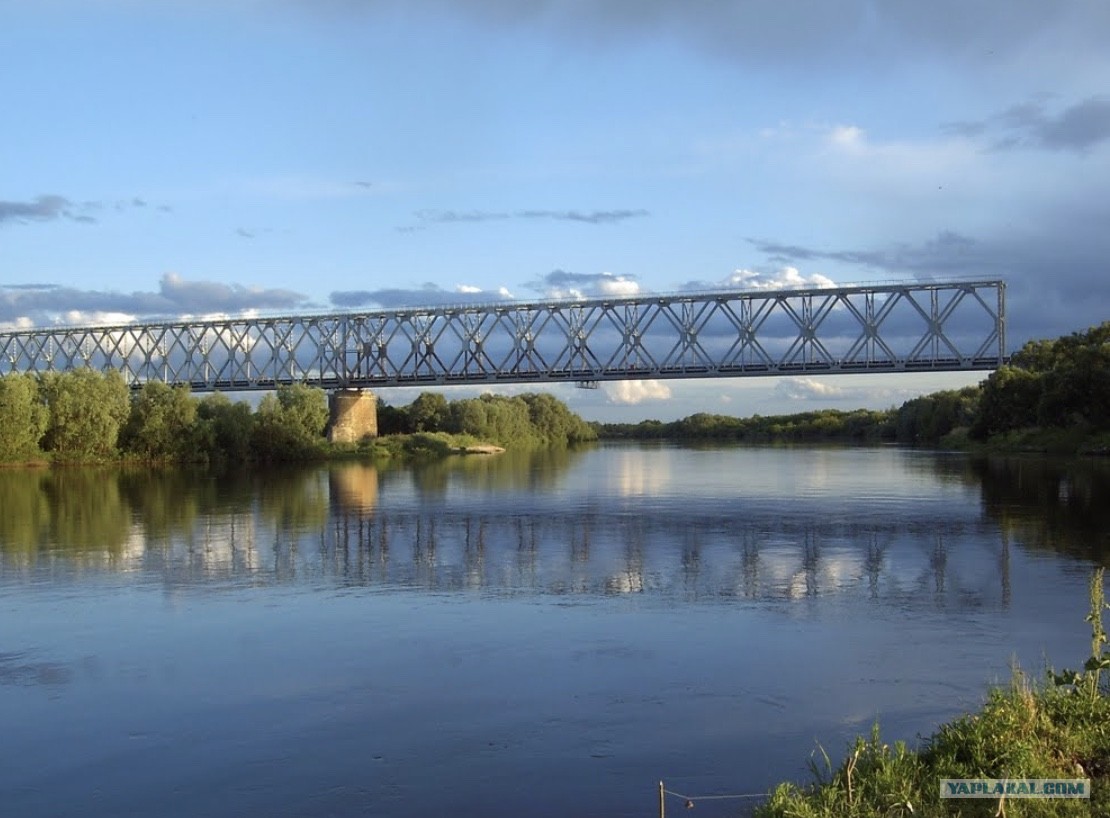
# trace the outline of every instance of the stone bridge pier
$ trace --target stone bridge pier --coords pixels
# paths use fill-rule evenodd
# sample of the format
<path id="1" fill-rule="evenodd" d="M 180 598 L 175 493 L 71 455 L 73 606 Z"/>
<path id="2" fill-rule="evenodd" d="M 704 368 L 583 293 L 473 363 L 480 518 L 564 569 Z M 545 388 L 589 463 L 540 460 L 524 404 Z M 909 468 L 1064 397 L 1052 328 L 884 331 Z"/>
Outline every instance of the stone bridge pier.
<path id="1" fill-rule="evenodd" d="M 329 406 L 330 414 L 327 432 L 328 440 L 334 443 L 357 443 L 365 438 L 378 436 L 377 408 L 377 397 L 368 389 L 340 389 L 329 393 Z"/>

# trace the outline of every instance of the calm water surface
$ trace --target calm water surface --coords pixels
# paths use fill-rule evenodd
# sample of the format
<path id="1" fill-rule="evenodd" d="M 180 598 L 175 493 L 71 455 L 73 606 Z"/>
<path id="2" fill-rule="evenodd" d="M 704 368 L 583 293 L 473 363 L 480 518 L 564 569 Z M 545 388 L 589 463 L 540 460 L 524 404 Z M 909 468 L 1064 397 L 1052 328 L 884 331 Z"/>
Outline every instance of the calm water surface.
<path id="1" fill-rule="evenodd" d="M 1012 659 L 1037 674 L 1046 662 L 1075 666 L 1086 656 L 1086 585 L 1092 566 L 1110 555 L 1110 473 L 1105 464 L 973 459 L 893 449 L 688 448 L 605 446 L 578 452 L 468 459 L 384 472 L 358 465 L 236 475 L 69 470 L 0 472 L 0 802 L 3 814 L 23 816 L 198 816 L 653 815 L 658 780 L 689 794 L 756 793 L 785 778 L 806 779 L 806 763 L 819 743 L 837 758 L 851 738 L 878 719 L 887 738 L 915 739 L 981 701 L 987 682 L 1007 680 Z M 736 815 L 742 801 L 699 803 L 698 815 Z"/>

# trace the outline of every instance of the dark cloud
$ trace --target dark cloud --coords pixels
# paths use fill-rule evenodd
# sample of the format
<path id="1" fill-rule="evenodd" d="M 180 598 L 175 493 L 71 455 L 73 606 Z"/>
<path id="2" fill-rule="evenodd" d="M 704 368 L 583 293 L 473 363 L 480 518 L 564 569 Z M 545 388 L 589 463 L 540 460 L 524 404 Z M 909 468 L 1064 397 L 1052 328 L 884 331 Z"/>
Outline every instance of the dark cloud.
<path id="1" fill-rule="evenodd" d="M 1046 338 L 1074 332 L 1110 319 L 1110 280 L 1106 261 L 1110 256 L 1110 237 L 1103 226 L 1110 222 L 1110 204 L 1076 214 L 1063 212 L 1043 216 L 1039 224 L 1021 224 L 1009 234 L 971 237 L 949 230 L 919 244 L 905 243 L 866 249 L 822 249 L 754 239 L 753 245 L 776 261 L 817 263 L 823 261 L 864 268 L 886 279 L 928 281 L 964 278 L 1001 279 L 1007 283 L 1007 329 L 1010 347 L 1015 347 L 1032 338 Z"/>
<path id="2" fill-rule="evenodd" d="M 581 222 L 592 224 L 601 224 L 614 223 L 635 218 L 640 218 L 648 216 L 649 212 L 643 209 L 619 209 L 604 211 L 591 211 L 587 212 L 575 211 L 532 210 L 520 211 L 514 214 L 517 218 L 530 219 L 544 219 Z"/>
<path id="3" fill-rule="evenodd" d="M 104 202 L 90 201 L 74 202 L 67 198 L 56 194 L 45 194 L 28 201 L 0 201 L 0 226 L 7 222 L 21 223 L 65 220 L 87 224 L 95 224 L 99 220 L 91 214 L 105 210 Z M 147 201 L 136 197 L 126 201 L 118 201 L 110 206 L 117 212 L 147 207 Z M 163 205 L 158 209 L 169 211 L 168 207 Z"/>
<path id="4" fill-rule="evenodd" d="M 512 298 L 504 291 L 475 290 L 471 287 L 460 290 L 447 290 L 428 282 L 423 287 L 410 289 L 398 288 L 385 288 L 374 290 L 336 291 L 331 293 L 329 298 L 333 306 L 344 309 L 364 307 L 398 308 L 403 307 L 430 307 L 461 304 L 477 304 L 497 302 Z"/>
<path id="5" fill-rule="evenodd" d="M 976 138 L 990 138 L 990 148 L 997 150 L 1034 149 L 1058 151 L 1086 151 L 1101 143 L 1110 139 L 1110 98 L 1090 97 L 1067 107 L 1055 114 L 1048 112 L 1046 102 L 1034 101 L 1018 104 L 983 120 L 947 123 L 943 128 L 950 133 Z"/>
<path id="6" fill-rule="evenodd" d="M 587 211 L 569 210 L 530 209 L 511 212 L 487 211 L 462 211 L 428 209 L 418 211 L 414 214 L 423 224 L 398 228 L 403 232 L 410 232 L 424 228 L 432 224 L 480 223 L 496 221 L 519 220 L 541 220 L 566 221 L 590 224 L 612 224 L 635 218 L 641 218 L 650 215 L 648 211 L 643 209 L 624 209 Z"/>
<path id="7" fill-rule="evenodd" d="M 248 239 L 252 239 L 256 236 L 253 232 L 249 231 L 244 228 L 238 228 L 235 232 L 239 237 Z"/>
<path id="8" fill-rule="evenodd" d="M 942 231 L 933 238 L 917 245 L 902 243 L 876 249 L 827 250 L 752 238 L 747 240 L 773 262 L 783 264 L 796 264 L 801 262 L 830 261 L 862 267 L 891 276 L 910 274 L 921 276 L 949 275 L 967 273 L 969 262 L 980 264 L 990 261 L 977 252 L 977 240 L 953 231 Z"/>
<path id="9" fill-rule="evenodd" d="M 504 220 L 511 218 L 510 214 L 485 211 L 467 211 L 437 210 L 427 209 L 418 211 L 414 214 L 420 221 L 428 223 L 474 223 Z"/>
<path id="10" fill-rule="evenodd" d="M 31 201 L 0 201 L 0 224 L 9 221 L 21 222 L 36 221 L 49 221 L 59 219 L 74 219 L 74 204 L 64 197 L 58 195 L 48 194 L 42 195 Z M 91 217 L 86 217 L 91 221 Z"/>
<path id="11" fill-rule="evenodd" d="M 49 324 L 68 314 L 118 313 L 138 317 L 167 317 L 185 314 L 236 313 L 248 310 L 289 310 L 306 307 L 306 296 L 289 290 L 256 288 L 218 282 L 188 281 L 174 274 L 166 274 L 161 279 L 158 292 L 137 291 L 129 293 L 89 290 L 53 285 L 16 284 L 0 286 L 0 321 L 9 322 L 26 317 L 36 324 Z"/>
<path id="12" fill-rule="evenodd" d="M 1067 56 L 1082 64 L 1082 54 L 1102 55 L 1110 25 L 1110 4 L 1077 0 L 1009 0 L 968 4 L 965 0 L 883 0 L 845 0 L 833 4 L 824 0 L 700 0 L 691 3 L 672 0 L 607 0 L 603 2 L 568 2 L 564 0 L 431 0 L 421 5 L 434 13 L 451 14 L 500 28 L 549 31 L 581 47 L 609 47 L 615 42 L 667 38 L 721 58 L 745 64 L 804 70 L 836 60 L 841 68 L 881 66 L 888 71 L 893 61 L 930 58 L 994 66 L 1028 60 L 1028 48 L 1051 31 L 1055 55 Z M 323 9 L 341 15 L 404 12 L 412 6 L 405 0 L 296 0 L 316 13 Z"/>

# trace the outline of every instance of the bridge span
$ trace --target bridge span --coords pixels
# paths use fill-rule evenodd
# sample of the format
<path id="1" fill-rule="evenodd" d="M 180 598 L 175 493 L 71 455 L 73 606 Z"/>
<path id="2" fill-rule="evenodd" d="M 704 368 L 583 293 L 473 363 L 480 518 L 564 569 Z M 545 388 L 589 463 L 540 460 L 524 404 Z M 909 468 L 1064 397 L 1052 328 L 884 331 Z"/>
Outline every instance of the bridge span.
<path id="1" fill-rule="evenodd" d="M 186 320 L 176 319 L 108 326 L 50 327 L 0 332 L 0 375 L 12 372 L 44 373 L 84 367 L 119 370 L 133 387 L 152 380 L 189 386 L 195 391 L 269 390 L 278 385 L 302 382 L 330 389 L 568 381 L 585 387 L 612 380 L 980 370 L 993 370 L 1005 362 L 1005 283 L 999 279 L 767 291 L 739 290 L 586 299 L 454 305 L 360 312 Z"/>

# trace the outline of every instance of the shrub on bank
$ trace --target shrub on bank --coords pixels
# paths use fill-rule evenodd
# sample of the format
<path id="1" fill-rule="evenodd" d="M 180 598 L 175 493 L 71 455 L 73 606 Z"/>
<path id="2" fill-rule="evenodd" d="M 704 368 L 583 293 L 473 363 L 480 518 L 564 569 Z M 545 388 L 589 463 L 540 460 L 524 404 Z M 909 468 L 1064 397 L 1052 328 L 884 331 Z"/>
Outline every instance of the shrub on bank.
<path id="1" fill-rule="evenodd" d="M 1091 581 L 1089 622 L 1092 626 L 1092 653 L 1081 671 L 1050 672 L 1044 684 L 1034 686 L 1016 669 L 1010 688 L 991 690 L 983 709 L 942 726 L 918 751 L 909 750 L 904 743 L 883 744 L 877 725 L 868 739 L 858 738 L 841 764 L 834 770 L 826 754 L 823 767 L 811 763 L 815 781 L 805 788 L 788 782 L 777 787 L 754 814 L 757 818 L 983 818 L 1026 818 L 1110 815 L 1110 697 L 1107 683 L 1110 672 L 1110 654 L 1105 653 L 1106 636 L 1102 623 L 1102 611 L 1107 608 L 1103 593 L 1103 570 L 1098 568 Z M 1091 799 L 941 799 L 941 779 L 1090 779 Z"/>

